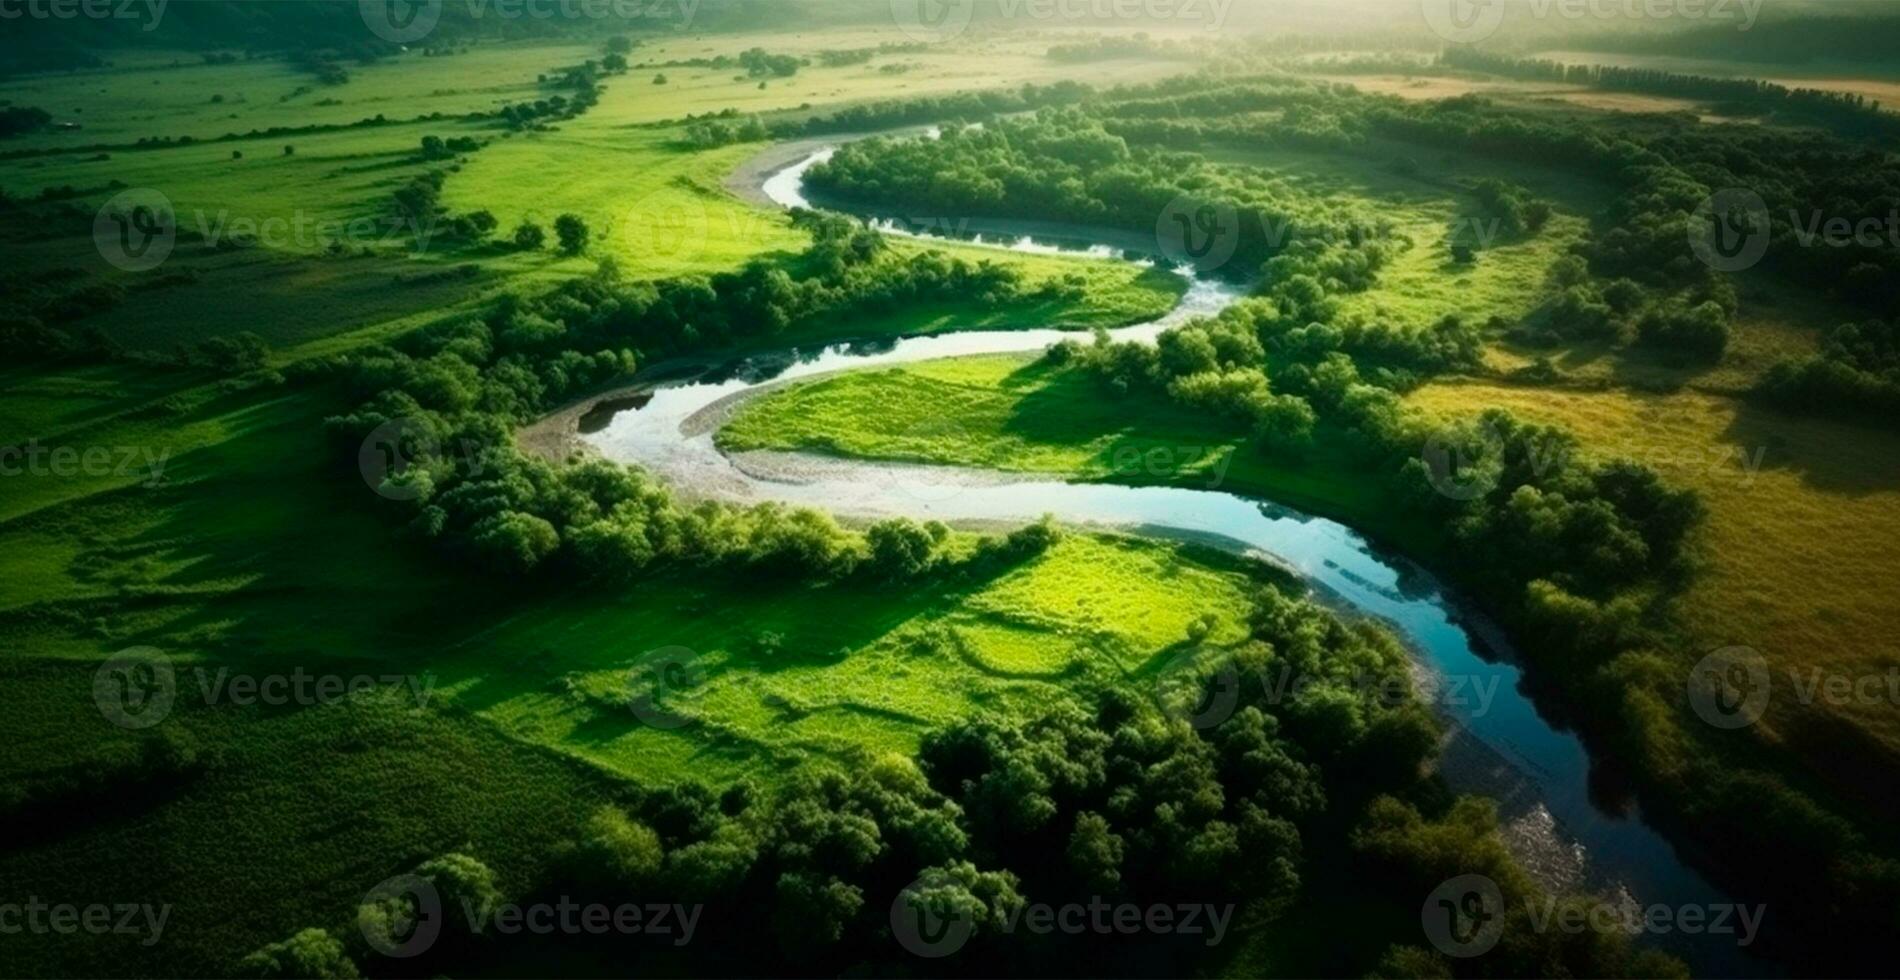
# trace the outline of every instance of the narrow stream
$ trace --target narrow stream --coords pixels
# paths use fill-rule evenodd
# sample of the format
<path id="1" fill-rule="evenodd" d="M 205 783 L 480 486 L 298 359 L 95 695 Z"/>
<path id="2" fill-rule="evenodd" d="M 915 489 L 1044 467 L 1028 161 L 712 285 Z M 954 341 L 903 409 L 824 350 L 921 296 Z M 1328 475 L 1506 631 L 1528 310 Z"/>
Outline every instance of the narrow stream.
<path id="1" fill-rule="evenodd" d="M 1072 335 L 1051 329 L 959 333 L 759 356 L 733 366 L 723 377 L 659 384 L 644 404 L 633 403 L 583 428 L 582 437 L 610 459 L 638 465 L 688 494 L 746 503 L 777 501 L 854 517 L 906 516 L 950 522 L 1028 522 L 1050 512 L 1065 522 L 1216 542 L 1262 556 L 1300 573 L 1331 605 L 1386 621 L 1421 660 L 1423 686 L 1454 732 L 1441 762 L 1445 777 L 1456 790 L 1497 798 L 1509 843 L 1527 867 L 1551 889 L 1589 889 L 1641 907 L 1725 906 L 1731 901 L 1679 858 L 1672 847 L 1627 806 L 1616 812 L 1599 804 L 1591 794 L 1591 761 L 1581 739 L 1546 722 L 1527 694 L 1500 636 L 1460 610 L 1431 577 L 1405 560 L 1382 554 L 1349 527 L 1255 499 L 1210 490 L 1073 483 L 945 467 L 881 463 L 782 453 L 723 454 L 712 435 L 737 404 L 776 385 L 825 373 L 964 355 L 1035 351 Z M 1645 939 L 1685 958 L 1699 975 L 1776 974 L 1775 967 L 1737 946 L 1737 935 L 1672 933 Z M 1149 341 L 1169 326 L 1216 312 L 1240 298 L 1237 286 L 1192 276 L 1180 304 L 1160 320 L 1112 331 L 1116 339 Z M 999 222 L 981 230 L 996 247 L 1088 255 L 1110 260 L 1126 254 L 1123 246 L 1017 233 Z M 800 185 L 807 169 L 833 152 L 825 148 L 764 179 L 762 191 L 781 206 L 808 206 Z"/>

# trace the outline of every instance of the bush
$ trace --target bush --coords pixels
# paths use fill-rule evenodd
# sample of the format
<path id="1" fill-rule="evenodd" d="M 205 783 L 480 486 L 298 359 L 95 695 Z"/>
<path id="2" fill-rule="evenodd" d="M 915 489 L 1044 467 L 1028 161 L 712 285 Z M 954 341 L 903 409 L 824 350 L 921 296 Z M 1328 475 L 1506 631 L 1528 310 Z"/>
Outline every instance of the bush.
<path id="1" fill-rule="evenodd" d="M 285 941 L 268 945 L 245 957 L 238 966 L 238 975 L 263 980 L 355 980 L 361 975 L 341 942 L 325 930 L 313 927 L 302 930 Z"/>
<path id="2" fill-rule="evenodd" d="M 1710 300 L 1693 307 L 1674 303 L 1652 310 L 1638 322 L 1638 341 L 1647 346 L 1680 353 L 1698 360 L 1718 361 L 1725 351 L 1730 337 L 1729 315 L 1720 305 Z"/>
<path id="3" fill-rule="evenodd" d="M 515 246 L 521 250 L 530 251 L 538 250 L 544 247 L 547 236 L 546 230 L 538 224 L 528 221 L 523 221 L 513 232 L 512 239 Z"/>
<path id="4" fill-rule="evenodd" d="M 556 218 L 554 228 L 559 244 L 560 251 L 567 255 L 579 255 L 587 250 L 590 236 L 590 229 L 582 218 L 572 213 L 565 213 Z"/>

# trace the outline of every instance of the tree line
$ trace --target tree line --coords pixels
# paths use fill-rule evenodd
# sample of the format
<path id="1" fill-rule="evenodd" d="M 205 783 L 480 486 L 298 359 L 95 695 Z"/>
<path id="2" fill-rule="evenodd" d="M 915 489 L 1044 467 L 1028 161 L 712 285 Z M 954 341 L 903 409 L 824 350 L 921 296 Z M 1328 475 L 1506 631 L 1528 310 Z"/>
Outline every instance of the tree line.
<path id="1" fill-rule="evenodd" d="M 1019 925 L 1026 904 L 1204 905 L 1232 921 L 1234 934 L 1274 934 L 1300 903 L 1343 892 L 1349 903 L 1425 893 L 1451 873 L 1482 873 L 1497 881 L 1506 900 L 1508 942 L 1482 964 L 1504 975 L 1523 975 L 1559 959 L 1582 976 L 1683 976 L 1682 965 L 1612 932 L 1536 930 L 1526 918 L 1545 894 L 1507 854 L 1488 803 L 1448 798 L 1424 767 L 1438 743 L 1438 723 L 1409 689 L 1406 652 L 1379 627 L 1348 623 L 1276 586 L 1262 585 L 1244 639 L 1229 646 L 1202 647 L 1176 677 L 1178 699 L 1154 699 L 1113 683 L 1032 711 L 981 713 L 927 733 L 915 758 L 865 752 L 848 765 L 810 763 L 768 790 L 747 779 L 720 790 L 694 782 L 634 790 L 590 816 L 518 900 L 693 902 L 701 907 L 702 932 L 729 938 L 667 951 L 682 973 L 966 976 L 1008 973 L 1188 975 L 1219 961 L 1206 930 L 1190 933 L 1039 932 Z M 408 908 L 375 895 L 341 927 L 314 926 L 243 958 L 249 976 L 348 976 L 387 965 L 360 937 L 359 923 L 398 923 Z M 1344 962 L 1390 975 L 1468 975 L 1472 966 L 1418 945 L 1410 907 L 1396 921 L 1299 919 L 1337 932 Z M 450 911 L 501 900 L 498 877 L 475 855 L 450 852 L 405 869 L 430 883 Z M 519 940 L 478 934 L 452 913 L 440 938 L 407 970 L 453 974 Z M 970 925 L 967 942 L 939 962 L 912 956 L 892 931 L 893 907 Z M 1229 716 L 1197 727 L 1185 712 L 1235 674 L 1266 676 L 1284 670 L 1303 682 L 1284 696 L 1256 683 L 1235 686 Z M 608 959 L 660 954 L 666 939 L 562 936 L 564 953 L 593 949 Z M 1595 908 L 1598 898 L 1560 898 L 1566 907 Z M 913 656 L 950 655 L 925 641 Z"/>

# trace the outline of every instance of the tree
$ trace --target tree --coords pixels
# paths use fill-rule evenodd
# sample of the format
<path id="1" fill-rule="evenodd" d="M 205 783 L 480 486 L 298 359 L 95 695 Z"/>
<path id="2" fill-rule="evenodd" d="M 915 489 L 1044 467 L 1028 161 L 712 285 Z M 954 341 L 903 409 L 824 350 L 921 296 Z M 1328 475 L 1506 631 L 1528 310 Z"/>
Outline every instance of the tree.
<path id="1" fill-rule="evenodd" d="M 453 223 L 452 228 L 453 236 L 475 242 L 487 240 L 498 226 L 498 221 L 492 213 L 486 210 L 478 210 L 459 217 Z"/>
<path id="2" fill-rule="evenodd" d="M 634 42 L 627 35 L 615 35 L 608 38 L 605 44 L 605 50 L 611 55 L 626 55 L 634 49 Z"/>
<path id="3" fill-rule="evenodd" d="M 268 362 L 269 347 L 257 334 L 246 331 L 226 337 L 214 337 L 199 344 L 191 350 L 190 360 L 216 371 L 231 374 L 237 374 L 259 369 Z"/>
<path id="4" fill-rule="evenodd" d="M 875 523 L 866 532 L 866 541 L 870 548 L 872 566 L 890 578 L 897 579 L 913 577 L 923 571 L 930 565 L 935 542 L 929 530 L 906 517 Z"/>
<path id="5" fill-rule="evenodd" d="M 560 547 L 560 537 L 554 526 L 541 517 L 515 511 L 507 511 L 482 520 L 473 530 L 473 542 L 477 550 L 500 570 L 510 572 L 529 572 Z"/>
<path id="6" fill-rule="evenodd" d="M 664 851 L 658 835 L 647 826 L 634 820 L 617 807 L 603 806 L 588 819 L 584 836 L 575 847 L 572 856 L 576 869 L 584 874 L 603 876 L 614 888 L 637 889 L 651 882 L 662 866 Z"/>
<path id="7" fill-rule="evenodd" d="M 663 85 L 668 84 L 667 76 L 663 73 L 659 73 L 654 76 L 653 84 L 658 85 Z"/>
<path id="8" fill-rule="evenodd" d="M 287 144 L 283 148 L 283 155 L 288 157 L 295 154 L 295 146 Z"/>
<path id="9" fill-rule="evenodd" d="M 27 134 L 50 125 L 53 117 L 44 110 L 35 107 L 23 106 L 0 106 L 0 138 L 4 138 Z"/>
<path id="10" fill-rule="evenodd" d="M 1114 889 L 1120 881 L 1120 867 L 1123 856 L 1124 843 L 1121 837 L 1113 833 L 1107 820 L 1099 814 L 1085 811 L 1077 814 L 1074 828 L 1068 840 L 1067 857 L 1071 868 L 1093 889 L 1104 892 Z"/>
<path id="11" fill-rule="evenodd" d="M 237 971 L 240 975 L 265 980 L 355 980 L 360 974 L 354 962 L 349 958 L 343 944 L 324 929 L 312 927 L 302 930 L 286 940 L 263 947 L 241 960 Z"/>
<path id="12" fill-rule="evenodd" d="M 530 251 L 538 250 L 544 247 L 547 235 L 545 229 L 540 225 L 530 221 L 523 221 L 515 230 L 513 234 L 513 241 L 517 248 Z"/>
<path id="13" fill-rule="evenodd" d="M 572 213 L 565 213 L 556 218 L 554 227 L 561 253 L 569 255 L 577 255 L 585 252 L 589 244 L 590 230 L 584 220 L 579 216 Z"/>
<path id="14" fill-rule="evenodd" d="M 438 906 L 443 931 L 429 951 L 453 960 L 466 949 L 480 916 L 494 909 L 502 900 L 493 871 L 482 862 L 466 854 L 450 853 L 423 863 L 412 874 L 428 885 Z M 416 912 L 413 895 L 372 893 L 374 897 L 359 906 L 357 920 L 366 937 L 377 935 L 400 941 L 405 937 Z"/>

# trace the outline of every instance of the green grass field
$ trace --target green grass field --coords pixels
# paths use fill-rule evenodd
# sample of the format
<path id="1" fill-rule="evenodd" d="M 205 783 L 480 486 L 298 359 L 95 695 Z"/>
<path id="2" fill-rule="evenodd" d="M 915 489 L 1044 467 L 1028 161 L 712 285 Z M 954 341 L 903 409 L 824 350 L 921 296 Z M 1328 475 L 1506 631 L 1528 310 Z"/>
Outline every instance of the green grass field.
<path id="1" fill-rule="evenodd" d="M 743 406 L 715 438 L 728 451 L 767 449 L 914 462 L 945 463 L 1000 471 L 1052 475 L 1087 481 L 1174 485 L 1251 494 L 1340 519 L 1430 558 L 1440 542 L 1436 530 L 1401 521 L 1385 504 L 1381 489 L 1358 472 L 1346 452 L 1330 445 L 1323 429 L 1314 448 L 1297 462 L 1273 461 L 1244 430 L 1148 394 L 1115 394 L 1079 370 L 1050 368 L 1027 354 L 950 359 L 829 377 L 777 390 Z"/>
<path id="2" fill-rule="evenodd" d="M 0 369 L 0 443 L 133 449 L 142 463 L 122 472 L 8 477 L 0 503 L 0 641 L 9 651 L 0 703 L 32 732 L 0 770 L 0 780 L 28 784 L 135 738 L 100 717 L 91 685 L 100 658 L 135 645 L 161 649 L 180 671 L 181 702 L 163 727 L 215 752 L 214 766 L 150 804 L 19 843 L 0 859 L 0 878 L 44 897 L 133 895 L 178 907 L 164 944 L 47 942 L 8 951 L 9 972 L 220 973 L 248 951 L 311 923 L 341 921 L 368 885 L 447 849 L 477 850 L 510 884 L 530 881 L 590 807 L 630 786 L 782 773 L 804 761 L 913 750 L 924 731 L 982 707 L 1043 706 L 1101 683 L 1148 689 L 1147 674 L 1209 613 L 1223 625 L 1214 640 L 1238 639 L 1256 574 L 1219 556 L 1123 538 L 1074 536 L 1038 562 L 901 590 L 859 582 L 771 587 L 692 574 L 660 574 L 613 592 L 525 592 L 459 573 L 395 538 L 366 485 L 338 474 L 320 422 L 343 403 L 333 390 L 234 387 L 192 372 L 114 365 Z M 695 153 L 658 121 L 704 108 L 793 106 L 829 94 L 890 95 L 889 75 L 859 68 L 813 71 L 763 92 L 724 73 L 674 71 L 671 90 L 632 76 L 612 82 L 600 107 L 554 132 L 511 136 L 454 120 L 110 153 L 109 160 L 56 152 L 0 162 L 0 186 L 27 195 L 46 187 L 158 186 L 175 203 L 184 233 L 160 281 L 106 267 L 87 230 L 0 242 L 24 269 L 80 268 L 128 289 L 123 305 L 93 318 L 128 348 L 161 350 L 247 329 L 266 338 L 280 362 L 339 352 L 474 311 L 487 295 L 589 273 L 608 255 L 637 279 L 722 271 L 805 246 L 783 217 L 730 197 L 721 181 L 760 144 Z M 276 61 L 213 67 L 145 59 L 53 89 L 38 79 L 0 83 L 0 95 L 85 118 L 83 131 L 31 137 L 30 149 L 268 127 L 292 106 L 304 125 L 477 110 L 536 95 L 535 75 L 589 54 L 563 45 L 501 45 L 442 60 L 406 58 L 353 69 L 348 84 L 292 95 L 309 80 Z M 492 139 L 454 168 L 443 197 L 450 210 L 490 208 L 508 227 L 574 209 L 596 225 L 596 249 L 582 259 L 372 240 L 375 257 L 326 256 L 318 233 L 280 234 L 251 249 L 211 250 L 195 239 L 238 222 L 331 223 L 387 216 L 392 190 L 432 166 L 415 153 L 423 134 Z M 962 256 L 1019 265 L 1031 282 L 1080 277 L 1086 298 L 998 309 L 910 308 L 856 324 L 810 324 L 792 343 L 975 328 L 1119 325 L 1163 313 L 1183 288 L 1179 278 L 1122 264 L 943 246 Z M 198 671 L 270 676 L 300 669 L 346 675 L 396 673 L 429 686 L 425 704 L 389 694 L 300 709 L 204 702 Z M 666 700 L 690 725 L 662 730 L 627 709 L 632 667 L 648 650 L 688 647 L 705 683 Z M 989 70 L 967 58 L 933 56 L 903 74 L 899 89 L 955 92 Z M 702 236 L 667 251 L 627 216 L 706 215 Z M 446 65 L 477 84 L 416 86 Z M 1026 50 L 1010 58 L 1039 78 L 1058 74 Z M 480 267 L 472 278 L 427 275 L 462 262 Z M 362 800 L 400 800 L 364 818 Z M 122 855 L 158 841 L 133 868 Z"/>
<path id="3" fill-rule="evenodd" d="M 366 886 L 436 852 L 472 844 L 514 881 L 540 868 L 555 838 L 621 778 L 647 785 L 690 779 L 718 782 L 866 752 L 912 752 L 924 731 L 981 707 L 1042 706 L 1102 682 L 1149 690 L 1148 676 L 1187 639 L 1189 622 L 1211 613 L 1221 625 L 1209 642 L 1239 640 L 1255 574 L 1224 559 L 1160 543 L 1076 535 L 1035 563 L 913 587 L 773 585 L 692 574 L 659 574 L 610 592 L 525 590 L 455 572 L 393 538 L 366 485 L 340 480 L 318 434 L 324 397 L 217 400 L 148 428 L 140 396 L 166 393 L 164 379 L 121 371 L 37 379 L 0 397 L 0 417 L 66 424 L 71 440 L 163 443 L 172 449 L 162 487 L 45 477 L 13 479 L 0 539 L 9 558 L 0 581 L 0 641 L 11 651 L 1 706 L 33 731 L 0 778 L 35 780 L 126 736 L 93 705 L 92 675 L 99 658 L 133 646 L 157 647 L 177 664 L 181 705 L 165 724 L 219 750 L 221 762 L 168 801 L 0 856 L 0 875 L 45 894 L 131 894 L 178 902 L 177 943 L 156 951 L 73 945 L 38 946 L 16 963 L 92 964 L 92 972 L 223 971 L 234 956 L 349 906 Z M 268 677 L 297 670 L 344 675 L 397 673 L 430 691 L 422 707 L 395 695 L 379 701 L 277 709 L 203 700 L 198 671 Z M 656 728 L 627 707 L 634 669 L 651 650 L 684 646 L 702 683 L 658 702 L 690 723 Z M 172 841 L 135 873 L 111 857 L 139 839 Z M 351 800 L 402 798 L 364 823 Z M 521 812 L 536 812 L 538 831 L 510 829 Z"/>
<path id="4" fill-rule="evenodd" d="M 83 473 L 0 475 L 0 711 L 14 719 L 15 750 L 0 757 L 0 790 L 40 785 L 155 737 L 114 727 L 98 710 L 94 671 L 118 650 L 155 647 L 179 672 L 179 701 L 158 732 L 199 747 L 203 770 L 98 804 L 68 827 L 18 827 L 0 862 L 9 892 L 58 900 L 162 902 L 176 909 L 164 946 L 46 937 L 0 944 L 0 974 L 226 974 L 243 954 L 310 924 L 342 924 L 370 884 L 452 849 L 480 853 L 510 890 L 541 880 L 555 849 L 598 804 L 671 782 L 778 781 L 809 766 L 914 754 L 926 732 L 986 710 L 1023 714 L 1083 701 L 1103 687 L 1154 695 L 1160 669 L 1188 648 L 1241 643 L 1257 590 L 1293 586 L 1257 564 L 1186 544 L 1072 531 L 1044 555 L 888 584 L 863 577 L 819 582 L 666 566 L 612 588 L 490 578 L 417 544 L 323 435 L 325 420 L 363 401 L 326 376 L 216 378 L 206 371 L 121 361 L 0 366 L 0 445 L 105 451 L 109 464 Z M 741 70 L 664 65 L 763 47 L 796 55 L 882 44 L 891 31 L 814 27 L 797 31 L 649 36 L 586 114 L 531 133 L 464 117 L 559 91 L 536 77 L 600 54 L 599 43 L 485 42 L 444 58 L 412 52 L 349 67 L 349 81 L 327 86 L 277 58 L 210 66 L 196 54 L 144 51 L 111 68 L 0 79 L 0 104 L 38 105 L 82 129 L 20 136 L 0 159 L 0 187 L 18 199 L 73 187 L 71 211 L 0 230 L 0 261 L 26 276 L 94 278 L 124 290 L 116 306 L 73 319 L 136 351 L 164 352 L 244 331 L 264 338 L 280 370 L 477 316 L 501 293 L 534 294 L 610 266 L 632 281 L 711 275 L 797 254 L 811 242 L 784 214 L 734 195 L 727 181 L 768 143 L 692 149 L 684 118 L 708 112 L 815 114 L 870 100 L 1071 81 L 1100 85 L 1160 81 L 1197 65 L 1143 56 L 1066 64 L 1046 56 L 1054 30 L 879 52 L 867 62 L 761 81 Z M 1860 676 L 1893 668 L 1900 630 L 1889 543 L 1900 535 L 1900 438 L 1841 423 L 1784 417 L 1741 398 L 1775 360 L 1805 351 L 1847 308 L 1795 286 L 1751 284 L 1723 362 L 1692 368 L 1621 348 L 1521 349 L 1494 338 L 1479 376 L 1440 379 L 1407 393 L 1407 405 L 1448 421 L 1498 406 L 1573 429 L 1592 453 L 1631 455 L 1701 495 L 1710 517 L 1694 541 L 1698 577 L 1673 608 L 1671 665 L 1737 642 L 1759 649 L 1775 667 Z M 1115 394 L 1083 372 L 1008 354 L 834 375 L 782 388 L 746 404 L 715 437 L 725 451 L 789 450 L 1101 481 L 1229 490 L 1337 519 L 1431 566 L 1451 561 L 1445 530 L 1403 515 L 1326 424 L 1299 458 L 1273 457 L 1238 427 L 1148 393 Z M 1220 165 L 1392 223 L 1405 242 L 1370 289 L 1343 297 L 1342 321 L 1424 327 L 1442 318 L 1525 320 L 1548 300 L 1547 269 L 1600 228 L 1614 191 L 1552 170 L 1375 141 L 1345 153 L 1216 144 L 1195 148 Z M 930 248 L 1017 268 L 1027 285 L 1077 283 L 1081 298 L 908 306 L 845 322 L 815 321 L 705 357 L 960 330 L 1117 327 L 1163 315 L 1186 288 L 1180 276 L 1127 263 L 893 239 L 900 255 Z M 451 242 L 390 222 L 397 188 L 441 168 L 446 214 L 492 211 L 504 239 L 518 223 L 577 213 L 594 232 L 586 255 Z M 1805 705 L 1781 699 L 1761 729 L 1772 745 L 1840 782 L 1867 776 L 1826 762 L 1832 742 L 1900 754 L 1900 723 L 1890 705 Z M 159 272 L 111 268 L 92 239 L 91 213 L 123 186 L 163 191 L 185 232 Z M 1680 110 L 1671 100 L 1448 78 L 1353 77 L 1363 87 L 1419 99 L 1478 92 L 1551 112 Z M 1335 880 L 1231 957 L 1237 973 L 1329 961 L 1314 936 L 1367 898 Z M 1558 210 L 1540 234 L 1485 242 L 1473 264 L 1449 261 L 1449 239 L 1473 227 L 1472 182 L 1487 176 L 1523 184 Z M 399 683 L 313 707 L 253 705 L 205 696 L 203 676 L 293 673 L 399 677 Z M 421 158 L 423 137 L 474 137 L 485 144 L 450 161 Z M 1546 353 L 1563 378 L 1538 388 L 1502 378 Z M 1386 906 L 1362 909 L 1380 935 L 1414 932 L 1410 897 L 1396 927 Z M 333 131 L 222 139 L 288 121 Z M 209 240 L 261 228 L 256 246 L 218 249 Z M 182 136 L 196 142 L 133 148 L 139 138 Z M 967 556 L 977 537 L 959 529 L 948 547 Z"/>

